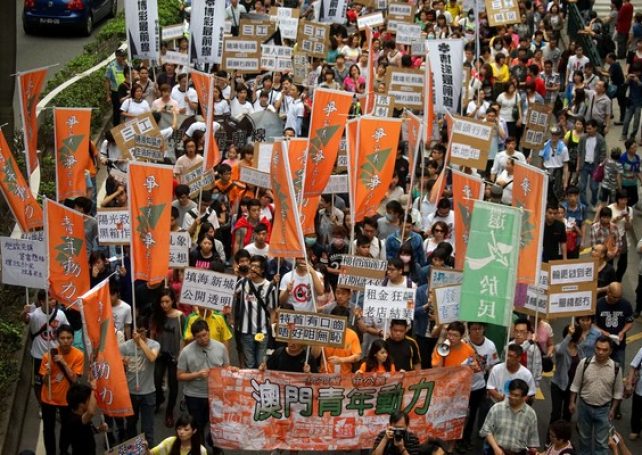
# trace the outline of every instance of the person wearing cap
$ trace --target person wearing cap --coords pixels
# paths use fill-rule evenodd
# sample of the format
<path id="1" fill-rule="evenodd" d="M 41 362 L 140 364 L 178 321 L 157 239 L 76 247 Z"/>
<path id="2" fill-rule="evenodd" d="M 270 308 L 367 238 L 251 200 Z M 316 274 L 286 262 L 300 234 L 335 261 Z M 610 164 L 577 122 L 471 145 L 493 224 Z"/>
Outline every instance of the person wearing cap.
<path id="1" fill-rule="evenodd" d="M 126 52 L 121 49 L 117 49 L 115 53 L 115 60 L 108 64 L 105 73 L 105 83 L 104 83 L 107 101 L 112 104 L 113 112 L 113 117 L 112 122 L 114 126 L 120 124 L 120 109 L 121 103 L 118 92 L 118 87 L 125 81 L 124 71 L 127 66 L 126 57 Z"/>
<path id="2" fill-rule="evenodd" d="M 552 184 L 549 188 L 552 188 L 553 194 L 560 199 L 565 190 L 568 180 L 569 168 L 568 170 L 569 155 L 567 147 L 561 139 L 561 131 L 557 126 L 553 126 L 550 130 L 551 134 L 551 138 L 544 145 L 539 154 L 543 161 L 543 166 L 549 173 Z"/>

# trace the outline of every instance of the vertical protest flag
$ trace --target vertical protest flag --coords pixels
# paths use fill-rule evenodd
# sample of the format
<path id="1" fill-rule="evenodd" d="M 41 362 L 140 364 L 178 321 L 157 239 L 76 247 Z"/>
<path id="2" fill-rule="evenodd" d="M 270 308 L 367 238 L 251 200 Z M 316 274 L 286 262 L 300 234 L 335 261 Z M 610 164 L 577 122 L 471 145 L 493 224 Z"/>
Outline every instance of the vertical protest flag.
<path id="1" fill-rule="evenodd" d="M 464 39 L 437 39 L 433 40 L 426 40 L 426 50 L 439 64 L 431 69 L 435 88 L 435 97 L 433 105 L 436 106 L 436 113 L 443 114 L 449 112 L 453 114 L 456 113 L 459 106 L 461 93 L 463 84 L 463 58 L 464 52 L 463 47 L 464 43 Z"/>
<path id="2" fill-rule="evenodd" d="M 89 367 L 93 377 L 96 381 L 96 398 L 97 404 L 104 414 L 113 417 L 123 417 L 133 415 L 132 405 L 122 359 L 117 341 L 109 289 L 109 277 L 79 297 L 86 343 L 85 347 L 89 360 Z"/>
<path id="3" fill-rule="evenodd" d="M 534 286 L 538 284 L 539 271 L 541 267 L 541 247 L 543 243 L 543 238 L 545 218 L 546 200 L 548 192 L 548 176 L 544 171 L 529 165 L 515 161 L 513 177 L 513 193 L 512 206 L 523 209 L 520 248 L 520 256 L 517 281 Z"/>
<path id="4" fill-rule="evenodd" d="M 354 199 L 355 203 L 355 215 L 354 222 L 360 221 L 365 217 L 375 213 L 387 190 L 393 175 L 395 159 L 401 127 L 401 119 L 369 117 L 364 116 L 359 119 L 357 135 L 358 149 L 358 156 L 354 164 L 356 174 Z"/>
<path id="5" fill-rule="evenodd" d="M 43 226 L 43 210 L 34 197 L 25 179 L 19 169 L 16 161 L 10 149 L 3 132 L 0 129 L 0 188 L 21 230 L 25 232 L 39 228 Z"/>
<path id="6" fill-rule="evenodd" d="M 470 222 L 475 200 L 483 200 L 484 187 L 483 180 L 479 177 L 452 170 L 452 182 L 455 244 L 457 251 L 455 258 L 455 270 L 463 270 L 465 256 L 469 238 L 469 234 Z"/>
<path id="7" fill-rule="evenodd" d="M 82 295 L 90 289 L 90 274 L 84 226 L 84 216 L 80 213 L 48 199 L 45 202 L 45 223 L 47 247 L 49 277 L 48 277 L 50 293 L 58 300 L 66 306 L 72 305 Z"/>
<path id="8" fill-rule="evenodd" d="M 411 181 L 414 177 L 419 155 L 420 146 L 422 138 L 421 119 L 410 111 L 406 111 L 406 121 L 408 137 L 407 141 L 408 145 L 408 151 L 409 169 L 411 173 Z"/>
<path id="9" fill-rule="evenodd" d="M 54 108 L 54 120 L 56 187 L 57 200 L 72 199 L 81 196 L 86 196 L 87 190 L 85 175 L 85 171 L 90 168 L 91 158 L 89 152 L 91 121 L 91 108 Z"/>
<path id="10" fill-rule="evenodd" d="M 506 327 L 510 325 L 516 282 L 519 247 L 519 239 L 521 228 L 521 211 L 515 208 L 483 201 L 475 201 L 472 214 L 469 238 L 474 238 L 475 242 L 469 242 L 465 257 L 463 281 L 461 291 L 461 301 L 466 303 L 460 306 L 460 320 L 470 322 L 482 322 Z"/>
<path id="11" fill-rule="evenodd" d="M 141 59 L 158 60 L 159 56 L 160 46 L 158 10 L 157 0 L 147 0 L 145 1 L 126 1 L 124 6 L 130 59 L 135 58 Z"/>
<path id="12" fill-rule="evenodd" d="M 190 61 L 195 61 L 201 64 L 216 64 L 222 62 L 223 52 L 223 38 L 225 30 L 225 0 L 192 0 L 190 19 Z"/>
<path id="13" fill-rule="evenodd" d="M 307 162 L 308 144 L 308 140 L 303 138 L 293 138 L 288 140 L 287 144 L 282 144 L 286 151 L 289 159 L 290 172 L 293 184 L 295 198 L 299 211 L 299 218 L 303 231 L 304 235 L 315 233 L 315 228 L 314 221 L 319 202 L 320 196 L 304 197 L 303 190 L 305 182 L 305 175 Z"/>
<path id="14" fill-rule="evenodd" d="M 19 90 L 19 97 L 21 114 L 24 132 L 24 144 L 26 156 L 27 170 L 27 181 L 39 166 L 39 162 L 37 153 L 38 131 L 37 106 L 47 73 L 47 68 L 43 68 L 25 72 L 18 73 L 17 77 Z"/>
<path id="15" fill-rule="evenodd" d="M 290 158 L 283 141 L 276 141 L 273 148 L 270 174 L 271 186 L 274 197 L 274 206 L 273 225 L 270 240 L 270 255 L 276 257 L 292 258 L 304 256 L 303 232 L 299 216 L 299 208 L 297 202 L 290 165 Z"/>
<path id="16" fill-rule="evenodd" d="M 132 276 L 134 280 L 143 280 L 153 284 L 163 281 L 166 275 L 169 261 L 170 246 L 169 242 L 171 206 L 173 191 L 172 183 L 173 179 L 172 170 L 169 166 L 145 163 L 137 163 L 131 162 L 129 166 L 129 179 L 128 186 L 130 194 L 129 203 L 129 209 L 131 224 L 131 238 Z"/>
<path id="17" fill-rule="evenodd" d="M 352 93 L 320 88 L 315 90 L 311 117 L 309 146 L 305 178 L 304 197 L 320 196 L 326 187 L 337 158 L 340 143 L 353 99 Z"/>
<path id="18" fill-rule="evenodd" d="M 214 75 L 203 73 L 199 71 L 193 71 L 189 73 L 197 94 L 202 115 L 205 119 L 206 123 L 205 149 L 203 164 L 203 173 L 207 172 L 220 162 L 221 156 L 219 148 L 214 136 L 213 126 L 214 110 L 213 94 L 215 82 Z"/>
<path id="19" fill-rule="evenodd" d="M 433 136 L 433 131 L 435 115 L 434 102 L 434 95 L 433 76 L 430 59 L 429 58 L 430 54 L 427 52 L 425 56 L 424 71 L 424 86 L 423 90 L 424 98 L 424 107 L 423 111 L 424 125 L 424 133 L 423 137 L 425 146 L 429 144 Z"/>

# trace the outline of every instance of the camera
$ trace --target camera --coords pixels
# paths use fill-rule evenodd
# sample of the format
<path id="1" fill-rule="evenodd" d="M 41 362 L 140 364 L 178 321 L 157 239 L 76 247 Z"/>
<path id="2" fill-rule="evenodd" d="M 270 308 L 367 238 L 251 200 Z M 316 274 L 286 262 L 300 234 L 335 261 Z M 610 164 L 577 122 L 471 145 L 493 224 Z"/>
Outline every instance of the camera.
<path id="1" fill-rule="evenodd" d="M 398 442 L 404 439 L 406 435 L 406 429 L 400 428 L 396 428 L 393 430 L 393 434 L 394 440 Z"/>

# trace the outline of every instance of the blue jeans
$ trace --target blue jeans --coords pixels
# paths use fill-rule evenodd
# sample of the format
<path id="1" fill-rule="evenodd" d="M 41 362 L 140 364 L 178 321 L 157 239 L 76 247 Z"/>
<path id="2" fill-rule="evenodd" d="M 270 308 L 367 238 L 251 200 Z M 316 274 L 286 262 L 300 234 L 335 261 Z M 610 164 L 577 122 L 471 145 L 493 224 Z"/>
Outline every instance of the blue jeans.
<path id="1" fill-rule="evenodd" d="M 579 453 L 583 455 L 607 455 L 611 452 L 608 446 L 608 435 L 610 424 L 608 416 L 610 405 L 598 407 L 593 407 L 586 404 L 582 399 L 578 399 L 578 404 L 577 408 L 578 414 Z"/>
<path id="2" fill-rule="evenodd" d="M 262 363 L 265 357 L 267 348 L 267 335 L 262 342 L 256 342 L 254 334 L 240 334 L 240 340 L 239 340 L 245 359 L 245 367 L 249 369 L 255 369 Z"/>
<path id="3" fill-rule="evenodd" d="M 627 138 L 634 138 L 639 128 L 640 124 L 640 118 L 642 110 L 642 106 L 629 106 L 626 110 L 625 117 L 623 122 L 622 137 Z M 633 118 L 633 127 L 629 135 L 629 125 Z"/>
<path id="4" fill-rule="evenodd" d="M 588 205 L 587 200 L 586 194 L 587 186 L 591 187 L 590 188 L 591 196 L 591 205 L 596 206 L 597 202 L 599 187 L 599 183 L 595 182 L 592 178 L 592 174 L 595 168 L 595 163 L 587 163 L 585 162 L 580 170 L 579 176 L 579 180 L 580 200 L 584 205 Z"/>
<path id="5" fill-rule="evenodd" d="M 130 394 L 134 415 L 126 417 L 126 428 L 127 440 L 136 437 L 139 433 L 137 428 L 139 415 L 141 419 L 141 428 L 150 447 L 154 447 L 154 413 L 156 401 L 156 392 L 140 395 Z"/>

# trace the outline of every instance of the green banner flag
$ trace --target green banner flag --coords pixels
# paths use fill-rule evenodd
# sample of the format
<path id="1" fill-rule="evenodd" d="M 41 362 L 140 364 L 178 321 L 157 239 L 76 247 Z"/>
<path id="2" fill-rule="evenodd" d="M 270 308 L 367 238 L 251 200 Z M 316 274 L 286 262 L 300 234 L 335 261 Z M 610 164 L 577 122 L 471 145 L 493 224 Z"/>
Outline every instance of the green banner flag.
<path id="1" fill-rule="evenodd" d="M 482 201 L 475 201 L 471 222 L 469 238 L 475 240 L 467 245 L 461 294 L 460 319 L 464 321 L 476 321 L 503 326 L 509 326 L 515 291 L 521 228 L 521 213 L 520 209 Z"/>

